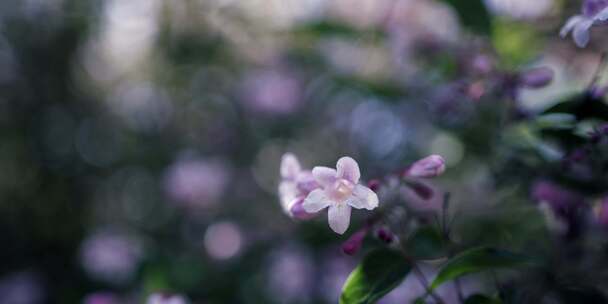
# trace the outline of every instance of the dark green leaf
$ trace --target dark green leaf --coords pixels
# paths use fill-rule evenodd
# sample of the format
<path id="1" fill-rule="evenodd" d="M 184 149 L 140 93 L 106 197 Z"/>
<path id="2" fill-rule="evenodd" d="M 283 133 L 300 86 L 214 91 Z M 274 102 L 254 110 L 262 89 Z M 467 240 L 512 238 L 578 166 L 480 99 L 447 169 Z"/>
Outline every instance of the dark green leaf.
<path id="1" fill-rule="evenodd" d="M 502 250 L 485 247 L 476 248 L 463 252 L 449 260 L 441 269 L 431 285 L 432 290 L 445 282 L 461 276 L 467 274 L 479 272 L 487 270 L 503 268 L 513 268 L 525 266 L 531 266 L 537 264 L 529 257 L 523 255 L 517 254 Z"/>
<path id="2" fill-rule="evenodd" d="M 409 255 L 417 259 L 436 259 L 445 256 L 445 250 L 443 241 L 440 232 L 432 227 L 424 227 L 417 230 L 407 241 L 406 246 L 408 254 Z"/>
<path id="3" fill-rule="evenodd" d="M 482 0 L 442 0 L 454 8 L 460 19 L 461 23 L 472 31 L 479 34 L 490 35 L 492 30 L 492 24 L 491 17 L 486 8 Z"/>
<path id="4" fill-rule="evenodd" d="M 363 260 L 353 271 L 345 282 L 340 299 L 340 304 L 356 304 L 373 303 L 399 285 L 410 271 L 412 267 L 400 253 L 391 250 L 384 249 L 374 251 L 368 254 Z"/>
<path id="5" fill-rule="evenodd" d="M 498 299 L 490 297 L 485 295 L 479 294 L 475 294 L 471 296 L 470 296 L 465 300 L 464 304 L 501 304 L 502 302 Z"/>

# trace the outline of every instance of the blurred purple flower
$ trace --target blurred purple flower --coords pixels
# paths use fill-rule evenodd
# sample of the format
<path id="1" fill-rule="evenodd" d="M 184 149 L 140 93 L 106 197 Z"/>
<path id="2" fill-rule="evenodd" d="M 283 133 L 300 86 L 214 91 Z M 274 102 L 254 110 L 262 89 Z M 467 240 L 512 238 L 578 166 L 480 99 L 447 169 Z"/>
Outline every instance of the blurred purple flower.
<path id="1" fill-rule="evenodd" d="M 338 161 L 335 169 L 320 166 L 313 168 L 312 173 L 315 179 L 322 188 L 312 191 L 306 198 L 302 207 L 308 212 L 318 212 L 323 209 L 328 208 L 328 220 L 330 228 L 338 234 L 342 234 L 347 230 L 350 223 L 351 208 L 372 210 L 378 206 L 378 197 L 375 192 L 359 183 L 360 176 L 361 176 L 358 164 L 355 160 L 349 157 L 342 157 Z"/>
<path id="2" fill-rule="evenodd" d="M 120 304 L 121 302 L 118 296 L 113 293 L 109 292 L 96 292 L 91 294 L 87 295 L 83 301 L 83 304 Z"/>
<path id="3" fill-rule="evenodd" d="M 239 227 L 235 223 L 228 221 L 218 222 L 214 223 L 207 228 L 204 238 L 204 245 L 208 254 L 215 259 L 224 260 L 234 257 L 240 252 L 243 245 L 243 236 Z"/>
<path id="4" fill-rule="evenodd" d="M 278 191 L 281 204 L 285 213 L 291 217 L 302 219 L 308 219 L 314 217 L 316 213 L 307 213 L 303 206 L 304 198 L 312 191 L 319 187 L 310 170 L 302 170 L 301 166 L 296 156 L 291 153 L 287 153 L 282 156 L 280 168 L 281 182 L 280 180 Z"/>
<path id="5" fill-rule="evenodd" d="M 521 73 L 519 77 L 519 82 L 522 86 L 530 88 L 541 88 L 547 86 L 553 80 L 555 72 L 551 68 L 545 67 L 537 67 Z"/>
<path id="6" fill-rule="evenodd" d="M 580 194 L 549 181 L 542 180 L 535 183 L 532 187 L 532 191 L 531 195 L 534 200 L 538 202 L 540 207 L 543 208 L 543 204 L 546 204 L 552 212 L 553 215 L 547 217 L 549 226 L 564 226 L 564 228 L 557 229 L 566 232 L 569 237 L 574 237 L 579 234 L 582 222 L 582 212 L 585 206 L 585 198 Z M 546 213 L 548 210 L 544 210 Z"/>
<path id="7" fill-rule="evenodd" d="M 312 259 L 305 249 L 298 246 L 287 246 L 272 253 L 269 258 L 270 265 L 268 267 L 268 288 L 271 294 L 278 296 L 281 299 L 288 302 L 305 299 L 309 296 L 313 286 L 315 265 Z"/>
<path id="8" fill-rule="evenodd" d="M 415 162 L 405 170 L 404 175 L 409 177 L 420 178 L 427 178 L 436 177 L 442 174 L 445 170 L 445 160 L 439 155 L 431 155 L 426 157 Z"/>
<path id="9" fill-rule="evenodd" d="M 301 102 L 301 85 L 295 76 L 287 72 L 278 70 L 264 70 L 252 72 L 246 76 L 244 81 L 242 98 L 251 109 L 258 112 L 273 114 L 288 114 L 294 112 L 299 106 Z"/>
<path id="10" fill-rule="evenodd" d="M 395 240 L 395 236 L 390 230 L 390 229 L 384 226 L 382 226 L 378 228 L 376 232 L 376 235 L 378 238 L 379 239 L 385 243 L 389 244 L 393 242 Z"/>
<path id="11" fill-rule="evenodd" d="M 419 180 L 406 180 L 406 186 L 401 188 L 401 192 L 408 206 L 414 210 L 423 211 L 432 211 L 441 209 L 443 202 L 443 196 L 438 188 L 430 183 Z"/>
<path id="12" fill-rule="evenodd" d="M 80 253 L 80 259 L 84 268 L 91 277 L 110 283 L 121 284 L 128 282 L 133 276 L 143 255 L 142 248 L 140 241 L 132 237 L 113 232 L 103 231 L 91 235 L 81 244 Z"/>
<path id="13" fill-rule="evenodd" d="M 44 289 L 37 274 L 28 271 L 24 271 L 5 275 L 7 276 L 0 277 L 0 302 L 4 304 L 38 304 L 44 302 Z"/>
<path id="14" fill-rule="evenodd" d="M 224 164 L 218 161 L 212 161 L 197 159 L 190 159 L 188 160 L 179 160 L 170 166 L 166 173 L 164 183 L 165 189 L 171 199 L 191 207 L 207 207 L 215 203 L 222 195 L 229 178 L 228 170 Z"/>
<path id="15" fill-rule="evenodd" d="M 583 48 L 587 45 L 590 39 L 589 31 L 592 26 L 597 25 L 605 25 L 608 18 L 608 0 L 584 0 L 582 8 L 582 14 L 570 17 L 560 31 L 560 36 L 564 39 L 571 31 L 574 40 L 577 46 Z"/>
<path id="16" fill-rule="evenodd" d="M 146 302 L 146 304 L 186 304 L 190 302 L 183 296 L 178 294 L 156 293 L 152 293 L 148 298 Z"/>

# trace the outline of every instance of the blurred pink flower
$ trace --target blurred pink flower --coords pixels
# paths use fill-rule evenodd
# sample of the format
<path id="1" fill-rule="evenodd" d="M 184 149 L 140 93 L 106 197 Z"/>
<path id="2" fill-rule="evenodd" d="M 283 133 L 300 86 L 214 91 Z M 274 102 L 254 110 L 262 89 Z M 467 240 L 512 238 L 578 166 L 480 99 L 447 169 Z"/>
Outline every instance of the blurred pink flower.
<path id="1" fill-rule="evenodd" d="M 148 298 L 146 302 L 146 304 L 185 304 L 189 303 L 187 299 L 183 296 L 178 294 L 152 293 Z"/>
<path id="2" fill-rule="evenodd" d="M 291 74 L 284 71 L 276 70 L 264 70 L 253 72 L 247 75 L 244 81 L 242 97 L 247 106 L 253 110 L 259 112 L 273 114 L 288 114 L 293 112 L 299 107 L 301 100 L 301 87 L 299 81 Z"/>
<path id="3" fill-rule="evenodd" d="M 302 219 L 308 219 L 316 215 L 313 213 L 308 213 L 303 207 L 304 198 L 312 191 L 319 187 L 310 170 L 302 170 L 301 166 L 296 156 L 291 153 L 285 153 L 282 158 L 280 169 L 281 181 L 278 189 L 281 205 L 285 213 L 291 217 Z"/>
<path id="4" fill-rule="evenodd" d="M 407 168 L 404 175 L 411 177 L 423 178 L 427 178 L 436 177 L 442 174 L 445 170 L 445 161 L 442 156 L 436 155 L 431 155 L 417 161 Z"/>
<path id="5" fill-rule="evenodd" d="M 91 277 L 111 283 L 121 284 L 130 280 L 133 276 L 143 255 L 142 249 L 139 240 L 133 238 L 122 234 L 104 231 L 96 233 L 90 236 L 81 244 L 80 253 L 81 264 Z"/>
<path id="6" fill-rule="evenodd" d="M 219 199 L 223 192 L 228 181 L 229 175 L 227 168 L 221 162 L 197 159 L 191 159 L 187 160 L 179 160 L 168 168 L 165 178 L 165 189 L 171 199 L 191 207 L 206 207 L 212 205 Z"/>
<path id="7" fill-rule="evenodd" d="M 342 244 L 342 250 L 345 254 L 349 255 L 353 255 L 357 253 L 359 251 L 368 232 L 368 228 L 364 227 L 350 236 L 348 240 Z"/>
<path id="8" fill-rule="evenodd" d="M 285 302 L 289 303 L 295 300 L 299 303 L 308 301 L 304 300 L 309 297 L 314 281 L 315 264 L 312 258 L 305 248 L 298 246 L 290 246 L 281 248 L 269 256 L 268 275 L 268 281 L 267 281 L 269 292 Z"/>
<path id="9" fill-rule="evenodd" d="M 377 194 L 367 187 L 359 184 L 360 174 L 359 166 L 355 160 L 349 157 L 341 157 L 337 163 L 337 170 L 326 167 L 317 167 L 313 168 L 312 173 L 315 179 L 322 188 L 312 191 L 306 198 L 302 207 L 308 212 L 318 212 L 323 209 L 328 207 L 328 219 L 330 228 L 338 234 L 342 234 L 347 230 L 350 223 L 351 208 L 372 210 L 377 207 L 379 202 Z"/>

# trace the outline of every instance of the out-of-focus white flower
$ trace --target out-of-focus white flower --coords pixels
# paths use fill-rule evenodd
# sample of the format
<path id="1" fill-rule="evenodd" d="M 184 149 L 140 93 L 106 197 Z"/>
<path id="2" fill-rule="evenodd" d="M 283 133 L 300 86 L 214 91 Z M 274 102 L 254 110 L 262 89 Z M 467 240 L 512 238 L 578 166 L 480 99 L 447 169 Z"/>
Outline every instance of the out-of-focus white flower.
<path id="1" fill-rule="evenodd" d="M 140 242 L 136 239 L 120 234 L 106 231 L 97 233 L 90 236 L 82 243 L 80 251 L 81 258 L 81 262 L 85 270 L 93 277 L 111 283 L 121 284 L 131 279 L 135 271 L 142 256 L 142 250 Z"/>
<path id="2" fill-rule="evenodd" d="M 292 217 L 300 219 L 306 219 L 314 216 L 314 214 L 310 214 L 305 211 L 302 206 L 305 197 L 312 191 L 319 187 L 310 170 L 302 170 L 301 166 L 296 156 L 291 153 L 285 153 L 282 158 L 280 169 L 281 181 L 278 189 L 281 205 L 285 213 Z"/>
<path id="3" fill-rule="evenodd" d="M 147 298 L 146 304 L 186 304 L 190 302 L 184 297 L 184 296 L 176 294 L 154 293 Z"/>
<path id="4" fill-rule="evenodd" d="M 608 0 L 585 0 L 582 9 L 582 14 L 570 17 L 560 31 L 560 35 L 563 39 L 571 32 L 576 45 L 582 48 L 588 44 L 590 38 L 589 31 L 592 26 L 597 25 L 603 25 L 607 23 L 608 17 Z"/>
<path id="5" fill-rule="evenodd" d="M 512 18 L 521 19 L 532 19 L 540 17 L 548 13 L 554 4 L 554 0 L 536 0 L 532 1 L 526 0 L 485 0 L 486 6 L 495 14 L 508 16 Z"/>
<path id="6" fill-rule="evenodd" d="M 312 171 L 313 176 L 321 188 L 312 191 L 306 198 L 303 204 L 304 209 L 309 213 L 317 212 L 329 206 L 328 215 L 329 227 L 338 234 L 343 234 L 347 229 L 350 223 L 351 208 L 372 210 L 377 207 L 379 202 L 378 197 L 375 192 L 363 185 L 359 184 L 360 174 L 359 166 L 355 160 L 349 157 L 341 157 L 337 163 L 337 170 L 326 167 L 315 167 Z"/>
<path id="7" fill-rule="evenodd" d="M 206 230 L 204 238 L 204 246 L 208 254 L 212 257 L 219 260 L 227 260 L 237 255 L 241 250 L 243 242 L 243 237 L 241 231 L 237 225 L 228 221 L 211 224 Z"/>
<path id="8" fill-rule="evenodd" d="M 307 249 L 297 245 L 290 245 L 281 248 L 269 255 L 269 264 L 267 268 L 268 274 L 267 285 L 269 293 L 276 296 L 284 303 L 290 303 L 294 302 L 301 303 L 309 303 L 308 298 L 310 298 L 311 290 L 315 284 L 315 263 Z"/>
<path id="9" fill-rule="evenodd" d="M 228 171 L 225 165 L 217 161 L 210 161 L 199 159 L 193 159 L 189 160 L 179 160 L 168 169 L 165 179 L 165 190 L 172 199 L 180 203 L 193 207 L 206 207 L 216 202 L 221 196 L 228 181 L 229 175 Z"/>
<path id="10" fill-rule="evenodd" d="M 410 177 L 427 178 L 436 177 L 442 174 L 445 170 L 445 160 L 439 155 L 434 154 L 419 160 L 414 163 L 406 170 L 405 175 Z"/>

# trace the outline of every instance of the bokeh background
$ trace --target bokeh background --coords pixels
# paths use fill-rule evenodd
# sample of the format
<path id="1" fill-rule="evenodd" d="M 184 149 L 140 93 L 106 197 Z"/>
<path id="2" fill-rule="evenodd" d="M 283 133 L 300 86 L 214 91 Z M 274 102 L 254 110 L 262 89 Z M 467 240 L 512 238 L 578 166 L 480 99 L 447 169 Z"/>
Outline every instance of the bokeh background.
<path id="1" fill-rule="evenodd" d="M 66 303 L 140 303 L 150 292 L 163 291 L 184 294 L 194 303 L 336 303 L 345 278 L 361 256 L 344 256 L 339 245 L 346 239 L 330 231 L 324 217 L 307 222 L 295 221 L 283 214 L 276 194 L 281 154 L 287 151 L 295 153 L 306 167 L 332 165 L 343 154 L 359 160 L 364 180 L 381 177 L 433 152 L 443 155 L 449 171 L 437 182 L 450 191 L 455 203 L 468 203 L 472 211 L 512 193 L 511 187 L 502 187 L 493 169 L 508 151 L 496 151 L 499 132 L 494 110 L 516 100 L 522 111 L 537 112 L 552 105 L 559 97 L 581 90 L 591 78 L 600 56 L 592 48 L 603 43 L 599 28 L 588 50 L 578 50 L 570 40 L 559 39 L 558 32 L 565 19 L 579 10 L 579 1 L 541 0 L 487 0 L 465 14 L 442 1 L 422 0 L 106 0 L 1 0 L 0 5 L 0 242 L 0 302 L 9 304 Z M 497 79 L 497 70 L 513 73 L 536 66 L 550 67 L 556 73 L 552 84 L 541 89 L 514 89 L 508 94 L 487 94 L 490 79 Z M 536 231 L 543 225 L 541 216 L 531 211 L 528 216 L 509 216 L 509 228 Z M 408 293 L 402 287 L 386 299 L 384 303 L 403 303 Z M 360 226 L 366 215 L 355 211 L 350 233 Z M 549 158 L 556 152 L 549 145 L 544 151 Z M 525 194 L 516 200 L 526 205 Z"/>

